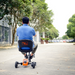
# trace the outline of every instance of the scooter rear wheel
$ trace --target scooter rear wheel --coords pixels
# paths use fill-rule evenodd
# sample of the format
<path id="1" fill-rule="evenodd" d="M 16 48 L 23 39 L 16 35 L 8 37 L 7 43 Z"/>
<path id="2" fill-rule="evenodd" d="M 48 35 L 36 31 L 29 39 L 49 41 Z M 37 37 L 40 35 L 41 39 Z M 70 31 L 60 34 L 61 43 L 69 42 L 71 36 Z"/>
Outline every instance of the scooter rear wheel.
<path id="1" fill-rule="evenodd" d="M 18 62 L 16 60 L 15 64 L 15 68 L 18 68 Z"/>
<path id="2" fill-rule="evenodd" d="M 32 62 L 31 65 L 34 69 L 36 65 L 36 62 Z"/>

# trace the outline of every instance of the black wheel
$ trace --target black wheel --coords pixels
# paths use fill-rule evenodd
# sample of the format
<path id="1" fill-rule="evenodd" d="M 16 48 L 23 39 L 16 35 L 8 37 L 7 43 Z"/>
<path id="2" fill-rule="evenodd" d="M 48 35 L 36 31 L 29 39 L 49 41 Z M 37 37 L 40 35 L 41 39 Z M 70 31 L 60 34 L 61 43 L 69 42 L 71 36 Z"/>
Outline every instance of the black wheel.
<path id="1" fill-rule="evenodd" d="M 31 65 L 34 69 L 36 65 L 36 62 L 32 62 Z"/>
<path id="2" fill-rule="evenodd" d="M 35 64 L 36 67 L 36 62 L 34 62 Z"/>
<path id="3" fill-rule="evenodd" d="M 18 62 L 15 62 L 15 68 L 18 68 Z"/>

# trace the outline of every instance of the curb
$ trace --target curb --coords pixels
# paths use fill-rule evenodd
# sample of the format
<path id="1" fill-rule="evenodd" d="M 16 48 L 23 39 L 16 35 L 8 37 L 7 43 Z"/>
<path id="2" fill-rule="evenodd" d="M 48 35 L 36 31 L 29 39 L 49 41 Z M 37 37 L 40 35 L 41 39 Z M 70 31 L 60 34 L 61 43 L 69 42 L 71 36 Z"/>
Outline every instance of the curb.
<path id="1" fill-rule="evenodd" d="M 0 47 L 0 51 L 2 49 L 8 49 L 17 48 L 17 46 L 7 46 L 5 47 Z"/>

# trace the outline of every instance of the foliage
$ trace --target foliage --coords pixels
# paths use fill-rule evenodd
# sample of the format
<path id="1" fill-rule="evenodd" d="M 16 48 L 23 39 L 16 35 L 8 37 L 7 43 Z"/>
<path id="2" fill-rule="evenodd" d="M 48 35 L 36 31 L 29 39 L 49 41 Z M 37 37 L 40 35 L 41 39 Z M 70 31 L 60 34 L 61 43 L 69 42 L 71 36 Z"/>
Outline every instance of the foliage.
<path id="1" fill-rule="evenodd" d="M 0 0 L 0 21 L 4 16 L 4 15 L 9 13 L 8 8 L 9 5 L 8 0 Z"/>
<path id="2" fill-rule="evenodd" d="M 69 19 L 69 23 L 67 25 L 67 32 L 66 32 L 68 36 L 74 38 L 75 40 L 75 14 Z"/>
<path id="3" fill-rule="evenodd" d="M 32 25 L 34 24 L 34 26 L 33 26 L 35 30 L 37 31 L 37 30 L 41 32 L 45 31 L 49 28 L 51 27 L 52 19 L 50 18 L 54 15 L 53 14 L 52 10 L 47 10 L 48 8 L 47 3 L 46 5 L 45 0 L 37 0 L 37 3 L 34 3 L 33 6 L 33 13 L 31 19 L 32 17 L 31 21 Z"/>
<path id="4" fill-rule="evenodd" d="M 4 18 L 5 16 L 6 15 L 7 15 L 6 18 L 7 19 L 9 20 L 9 25 L 13 26 L 12 27 L 12 37 L 13 35 L 12 40 L 13 38 L 12 42 L 12 46 L 14 43 L 14 39 L 16 31 L 17 25 L 17 24 L 21 26 L 22 25 L 21 21 L 22 23 L 22 19 L 25 15 L 26 16 L 30 18 L 30 24 L 31 22 L 30 26 L 33 26 L 36 31 L 39 30 L 37 31 L 43 32 L 44 31 L 48 33 L 49 35 L 48 39 L 49 38 L 52 39 L 58 36 L 58 31 L 54 26 L 53 28 L 52 22 L 53 22 L 52 18 L 53 14 L 52 10 L 48 10 L 48 6 L 46 2 L 45 4 L 45 0 L 0 0 L 0 20 Z"/>
<path id="5" fill-rule="evenodd" d="M 63 34 L 62 39 L 68 39 L 70 38 L 66 35 L 64 35 Z"/>
<path id="6" fill-rule="evenodd" d="M 45 38 L 45 40 L 51 40 L 49 38 Z"/>
<path id="7" fill-rule="evenodd" d="M 46 31 L 45 35 L 47 35 L 45 36 L 51 39 L 55 38 L 59 36 L 59 33 L 57 29 L 53 26 L 47 31 Z"/>
<path id="8" fill-rule="evenodd" d="M 36 2 L 33 0 L 0 0 L 0 20 L 4 18 L 4 17 L 9 20 L 9 23 L 8 24 L 12 26 L 12 46 L 14 44 L 14 40 L 17 26 L 17 24 L 21 22 L 21 19 L 25 16 L 26 16 L 30 17 L 32 14 L 32 7 L 31 3 Z M 6 15 L 6 16 L 5 17 L 5 15 Z"/>
<path id="9" fill-rule="evenodd" d="M 45 38 L 41 37 L 42 40 L 45 40 Z"/>
<path id="10" fill-rule="evenodd" d="M 29 5 L 33 2 L 35 1 L 33 0 L 0 0 L 0 20 L 6 15 L 11 14 L 12 16 L 12 14 L 16 13 L 16 15 L 15 16 L 19 14 L 20 15 L 17 17 L 23 16 L 21 17 L 26 16 L 30 16 L 30 15 L 32 11 L 31 10 L 31 6 L 33 5 Z M 15 13 L 13 13 L 13 12 L 14 12 Z"/>

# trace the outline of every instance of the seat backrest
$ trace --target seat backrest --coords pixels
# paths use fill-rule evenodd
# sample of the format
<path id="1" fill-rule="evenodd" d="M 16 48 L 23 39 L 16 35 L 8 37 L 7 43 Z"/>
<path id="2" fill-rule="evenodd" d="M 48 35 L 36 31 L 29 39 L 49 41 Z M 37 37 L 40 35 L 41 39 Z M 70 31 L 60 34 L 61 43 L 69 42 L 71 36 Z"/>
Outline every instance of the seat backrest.
<path id="1" fill-rule="evenodd" d="M 31 52 L 33 49 L 33 42 L 30 40 L 19 40 L 18 43 L 19 47 L 19 51 L 24 52 Z"/>

